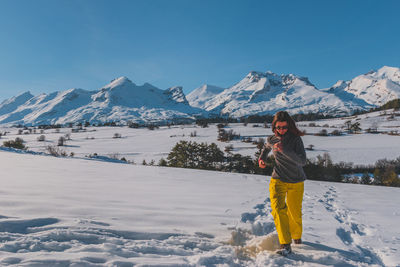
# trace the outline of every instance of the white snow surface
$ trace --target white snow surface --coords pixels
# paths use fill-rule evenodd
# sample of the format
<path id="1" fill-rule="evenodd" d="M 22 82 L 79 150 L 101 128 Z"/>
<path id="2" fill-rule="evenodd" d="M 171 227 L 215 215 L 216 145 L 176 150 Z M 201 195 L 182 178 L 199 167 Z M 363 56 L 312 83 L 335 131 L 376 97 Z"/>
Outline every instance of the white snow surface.
<path id="1" fill-rule="evenodd" d="M 83 159 L 64 158 L 0 151 L 1 168 L 0 213 L 0 264 L 22 266 L 396 266 L 400 261 L 400 239 L 396 225 L 400 218 L 399 199 L 399 189 L 371 186 L 306 181 L 303 206 L 304 244 L 293 247 L 294 253 L 286 258 L 275 254 L 277 240 L 270 209 L 270 201 L 267 187 L 270 178 L 264 176 L 110 163 Z M 264 250 L 247 257 L 238 252 L 264 243 Z"/>
<path id="2" fill-rule="evenodd" d="M 303 205 L 303 245 L 293 246 L 294 253 L 286 258 L 275 254 L 278 244 L 272 217 L 268 190 L 269 176 L 241 174 L 139 165 L 144 158 L 148 162 L 166 157 L 173 146 L 181 140 L 211 143 L 215 142 L 222 148 L 233 143 L 235 153 L 254 156 L 256 149 L 254 144 L 237 141 L 227 143 L 217 142 L 217 126 L 212 124 L 207 129 L 189 125 L 165 127 L 154 130 L 119 127 L 88 127 L 85 132 L 72 133 L 70 128 L 45 130 L 46 141 L 40 142 L 36 140 L 40 133 L 28 134 L 28 129 L 19 136 L 16 128 L 0 128 L 1 142 L 22 136 L 29 148 L 28 153 L 0 147 L 0 241 L 0 266 L 12 265 L 17 266 L 400 266 L 400 238 L 397 226 L 400 216 L 400 188 L 306 181 Z M 359 164 L 371 164 L 381 158 L 393 159 L 399 156 L 400 147 L 399 136 L 366 133 L 338 136 L 319 137 L 309 134 L 318 132 L 322 129 L 341 131 L 345 121 L 360 122 L 362 128 L 375 127 L 380 131 L 400 129 L 399 116 L 392 110 L 344 118 L 298 123 L 308 134 L 303 139 L 305 146 L 315 145 L 314 151 L 306 151 L 309 158 L 328 151 L 335 162 L 344 161 Z M 230 124 L 227 129 L 255 139 L 271 135 L 271 130 L 255 124 Z M 75 153 L 75 157 L 56 158 L 44 154 L 46 145 L 55 145 L 59 137 L 68 133 L 71 138 L 62 149 Z M 116 159 L 113 164 L 111 158 L 134 160 L 137 164 L 126 164 Z M 97 152 L 98 157 L 88 158 L 84 157 Z M 123 138 L 113 138 L 115 133 L 120 133 Z M 317 127 L 310 127 L 308 123 L 314 123 Z M 195 130 L 197 136 L 189 137 Z"/>

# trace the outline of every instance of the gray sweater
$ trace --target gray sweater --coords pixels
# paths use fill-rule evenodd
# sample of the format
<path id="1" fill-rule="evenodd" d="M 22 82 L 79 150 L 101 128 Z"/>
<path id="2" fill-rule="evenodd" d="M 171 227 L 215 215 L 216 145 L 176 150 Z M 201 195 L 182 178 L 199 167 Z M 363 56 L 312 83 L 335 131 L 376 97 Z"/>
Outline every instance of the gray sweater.
<path id="1" fill-rule="evenodd" d="M 275 164 L 272 175 L 272 178 L 279 179 L 284 182 L 291 183 L 295 183 L 305 181 L 306 177 L 302 167 L 306 164 L 306 155 L 303 143 L 301 137 L 293 135 L 289 132 L 284 136 L 280 139 L 274 135 L 269 137 L 262 150 L 259 159 L 266 161 L 267 157 L 271 150 L 273 150 L 273 145 L 277 143 L 282 142 L 282 152 L 273 151 L 275 159 Z"/>

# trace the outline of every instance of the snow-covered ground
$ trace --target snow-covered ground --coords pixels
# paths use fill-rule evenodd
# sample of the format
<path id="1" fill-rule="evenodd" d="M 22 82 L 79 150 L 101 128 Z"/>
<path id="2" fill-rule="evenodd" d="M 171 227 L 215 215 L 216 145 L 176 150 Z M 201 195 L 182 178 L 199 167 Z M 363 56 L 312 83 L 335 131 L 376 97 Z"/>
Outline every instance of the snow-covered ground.
<path id="1" fill-rule="evenodd" d="M 227 143 L 217 142 L 217 125 L 211 124 L 207 129 L 191 125 L 164 127 L 154 130 L 119 127 L 88 127 L 86 132 L 72 133 L 70 128 L 45 130 L 46 142 L 36 141 L 41 133 L 17 135 L 18 128 L 0 128 L 0 133 L 8 132 L 0 142 L 22 137 L 31 151 L 44 152 L 47 145 L 56 145 L 59 137 L 69 133 L 71 138 L 62 149 L 76 153 L 74 157 L 58 158 L 35 153 L 0 149 L 0 266 L 14 265 L 19 266 L 400 266 L 400 237 L 397 225 L 400 219 L 400 188 L 306 181 L 303 209 L 304 229 L 304 244 L 293 248 L 295 253 L 284 259 L 272 252 L 278 245 L 270 208 L 268 185 L 270 177 L 251 175 L 141 165 L 143 158 L 148 162 L 166 157 L 173 146 L 181 140 L 211 143 L 215 142 L 222 148 L 233 143 L 235 153 L 253 156 L 256 151 L 255 145 L 238 141 Z M 322 137 L 307 134 L 303 139 L 306 147 L 313 143 L 315 151 L 306 151 L 309 158 L 328 151 L 335 162 L 341 161 L 368 164 L 382 158 L 394 159 L 400 156 L 400 136 L 361 133 L 350 135 Z M 378 123 L 378 130 L 400 130 L 398 116 L 390 120 L 378 113 L 349 118 L 353 123 L 360 120 L 363 130 Z M 271 134 L 271 129 L 240 124 L 230 124 L 227 129 L 256 140 Z M 330 131 L 343 127 L 343 118 L 313 122 L 321 127 L 309 127 L 309 122 L 298 123 L 309 133 L 316 133 L 323 129 Z M 95 153 L 100 155 L 133 160 L 138 164 L 112 163 L 84 157 Z M 113 138 L 115 133 L 121 134 L 122 138 Z"/>
<path id="2" fill-rule="evenodd" d="M 400 238 L 397 226 L 400 216 L 400 189 L 385 187 L 306 181 L 303 209 L 304 227 L 304 245 L 294 246 L 294 253 L 285 259 L 271 252 L 278 245 L 270 210 L 268 187 L 269 177 L 195 170 L 156 167 L 103 162 L 86 159 L 65 158 L 0 151 L 1 170 L 0 209 L 0 265 L 33 266 L 323 266 L 397 266 L 400 262 Z M 257 244 L 265 249 L 255 248 Z"/>
<path id="3" fill-rule="evenodd" d="M 71 138 L 62 149 L 68 154 L 72 152 L 78 157 L 84 157 L 95 153 L 99 155 L 119 158 L 123 157 L 140 165 L 144 159 L 148 163 L 154 160 L 156 165 L 161 158 L 166 159 L 173 146 L 181 140 L 200 142 L 217 143 L 222 150 L 229 145 L 233 145 L 233 152 L 254 157 L 257 150 L 255 145 L 236 140 L 229 143 L 217 141 L 218 130 L 216 124 L 210 124 L 208 128 L 202 128 L 195 125 L 188 125 L 164 127 L 154 130 L 150 130 L 146 128 L 134 129 L 126 127 L 88 127 L 85 132 L 71 133 L 72 128 L 62 128 L 58 134 L 55 129 L 44 130 L 46 141 L 42 142 L 36 141 L 40 135 L 40 130 L 36 130 L 36 134 L 26 134 L 18 135 L 18 128 L 0 128 L 0 133 L 8 131 L 7 135 L 0 138 L 0 143 L 18 137 L 23 138 L 29 149 L 38 152 L 46 152 L 46 147 L 50 145 L 57 145 L 58 138 L 69 134 Z M 362 130 L 375 127 L 380 131 L 400 131 L 400 116 L 390 117 L 392 111 L 387 111 L 385 116 L 383 112 L 378 112 L 346 118 L 333 119 L 310 122 L 298 122 L 298 126 L 308 134 L 303 139 L 305 147 L 314 146 L 314 151 L 307 151 L 307 158 L 313 158 L 328 152 L 335 163 L 342 161 L 358 164 L 374 164 L 377 160 L 385 158 L 390 159 L 395 159 L 400 156 L 400 137 L 386 134 L 370 134 L 366 133 L 337 136 L 321 137 L 312 135 L 324 129 L 329 133 L 335 130 L 344 131 L 345 122 L 349 120 L 353 123 L 360 122 Z M 251 137 L 254 141 L 272 134 L 271 128 L 264 128 L 262 124 L 249 124 L 245 126 L 241 123 L 229 125 L 226 130 L 232 130 L 244 137 Z M 113 138 L 115 134 L 120 134 L 122 138 Z M 309 127 L 311 123 L 315 123 L 317 127 Z M 190 136 L 196 133 L 195 137 Z"/>

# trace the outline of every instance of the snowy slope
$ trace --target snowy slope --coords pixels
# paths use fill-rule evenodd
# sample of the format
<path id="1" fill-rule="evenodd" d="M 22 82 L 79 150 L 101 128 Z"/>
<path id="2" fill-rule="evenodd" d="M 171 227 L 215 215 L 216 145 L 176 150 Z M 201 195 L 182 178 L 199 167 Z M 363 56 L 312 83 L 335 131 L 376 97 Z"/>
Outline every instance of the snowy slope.
<path id="1" fill-rule="evenodd" d="M 39 124 L 65 124 L 70 122 L 89 121 L 93 123 L 98 122 L 121 121 L 131 120 L 135 122 L 141 122 L 166 121 L 181 118 L 192 118 L 196 115 L 205 115 L 205 112 L 199 109 L 191 107 L 188 103 L 182 91 L 182 87 L 175 87 L 164 90 L 159 89 L 147 83 L 141 86 L 138 86 L 125 77 L 119 77 L 98 91 L 88 91 L 80 89 L 74 89 L 31 97 L 28 95 L 23 99 L 27 102 L 19 101 L 20 105 L 13 104 L 13 108 L 11 112 L 7 113 L 6 112 L 0 113 L 0 123 L 5 124 L 22 124 L 26 125 Z M 16 103 L 16 100 L 12 99 L 4 103 Z M 11 110 L 8 106 L 4 105 L 4 109 Z"/>
<path id="2" fill-rule="evenodd" d="M 1 171 L 0 254 L 0 265 L 36 266 L 246 266 L 398 266 L 400 259 L 400 240 L 397 227 L 400 215 L 399 203 L 400 199 L 399 189 L 382 187 L 306 181 L 303 208 L 304 244 L 293 248 L 295 253 L 286 258 L 273 254 L 277 241 L 270 210 L 270 201 L 267 188 L 269 177 L 243 174 L 234 174 L 195 170 L 140 166 L 110 163 L 79 159 L 65 159 L 0 151 Z"/>
<path id="3" fill-rule="evenodd" d="M 21 105 L 33 97 L 33 95 L 29 92 L 24 92 L 22 94 L 4 101 L 0 104 L 0 116 L 14 111 L 15 110 Z"/>
<path id="4" fill-rule="evenodd" d="M 187 98 L 191 106 L 197 107 L 200 108 L 204 108 L 204 105 L 208 102 L 212 101 L 214 97 L 223 91 L 225 89 L 215 86 L 206 84 L 196 89 L 195 89 L 188 94 Z"/>
<path id="5" fill-rule="evenodd" d="M 292 74 L 286 75 L 280 75 L 270 72 L 263 73 L 253 71 L 238 83 L 233 86 L 214 96 L 208 101 L 201 106 L 208 111 L 215 112 L 236 117 L 246 116 L 254 114 L 272 114 L 283 109 L 293 113 L 321 112 L 327 114 L 345 114 L 358 109 L 364 109 L 363 103 L 355 102 L 350 99 L 342 99 L 332 94 L 319 90 L 304 77 L 298 77 Z"/>
<path id="6" fill-rule="evenodd" d="M 365 74 L 356 77 L 348 82 L 340 81 L 330 88 L 327 91 L 341 97 L 344 93 L 348 96 L 358 98 L 366 102 L 371 105 L 380 106 L 394 99 L 400 98 L 400 68 L 399 68 L 385 66 L 376 71 L 371 71 Z"/>

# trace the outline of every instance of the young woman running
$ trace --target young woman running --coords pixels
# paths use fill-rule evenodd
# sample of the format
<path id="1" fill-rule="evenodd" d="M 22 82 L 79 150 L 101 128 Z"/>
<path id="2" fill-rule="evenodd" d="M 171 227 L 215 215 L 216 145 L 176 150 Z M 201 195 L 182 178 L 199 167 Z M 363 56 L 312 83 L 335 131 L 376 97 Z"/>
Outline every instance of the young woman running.
<path id="1" fill-rule="evenodd" d="M 291 253 L 291 248 L 292 238 L 295 244 L 302 244 L 302 204 L 304 189 L 304 181 L 306 177 L 302 167 L 306 164 L 306 155 L 303 143 L 301 138 L 304 134 L 297 128 L 295 122 L 286 111 L 281 111 L 275 114 L 272 124 L 272 130 L 274 134 L 268 138 L 261 152 L 259 159 L 259 165 L 261 169 L 266 167 L 265 162 L 270 151 L 272 150 L 275 159 L 275 163 L 269 188 L 272 212 L 280 244 L 280 249 L 276 252 L 285 256 Z"/>

